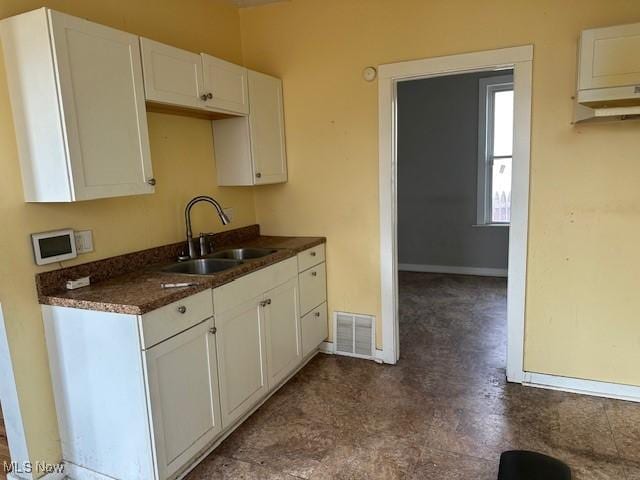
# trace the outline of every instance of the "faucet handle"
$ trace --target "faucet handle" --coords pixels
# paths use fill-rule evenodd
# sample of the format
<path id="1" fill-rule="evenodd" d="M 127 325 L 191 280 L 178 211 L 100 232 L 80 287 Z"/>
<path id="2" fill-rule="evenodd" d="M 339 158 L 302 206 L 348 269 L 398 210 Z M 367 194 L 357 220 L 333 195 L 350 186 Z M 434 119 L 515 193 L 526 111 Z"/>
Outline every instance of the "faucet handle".
<path id="1" fill-rule="evenodd" d="M 203 257 L 211 253 L 212 249 L 212 243 L 210 237 L 215 234 L 210 232 L 208 233 L 200 233 L 199 235 L 200 255 Z"/>
<path id="2" fill-rule="evenodd" d="M 177 259 L 179 263 L 180 262 L 186 261 L 190 259 L 189 253 L 188 242 L 187 242 L 182 249 L 179 254 Z"/>

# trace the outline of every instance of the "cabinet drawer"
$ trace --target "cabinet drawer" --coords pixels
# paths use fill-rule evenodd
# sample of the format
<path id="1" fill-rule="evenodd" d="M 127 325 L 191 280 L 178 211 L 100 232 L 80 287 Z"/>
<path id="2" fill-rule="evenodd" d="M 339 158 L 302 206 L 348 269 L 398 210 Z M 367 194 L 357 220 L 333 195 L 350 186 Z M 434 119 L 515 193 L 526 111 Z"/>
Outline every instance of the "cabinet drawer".
<path id="1" fill-rule="evenodd" d="M 328 329 L 327 306 L 326 302 L 302 317 L 301 322 L 302 346 L 302 355 L 305 357 L 319 346 L 328 336 Z"/>
<path id="2" fill-rule="evenodd" d="M 296 276 L 296 258 L 292 257 L 283 261 L 249 274 L 213 290 L 213 299 L 217 313 L 224 312 L 241 304 L 252 298 L 256 297 Z"/>
<path id="3" fill-rule="evenodd" d="M 143 348 L 146 349 L 168 338 L 193 326 L 202 321 L 213 316 L 213 303 L 211 290 L 207 290 L 155 310 L 139 317 L 139 325 Z"/>
<path id="4" fill-rule="evenodd" d="M 326 301 L 326 279 L 325 264 L 322 263 L 299 274 L 300 302 L 300 314 L 304 315 L 322 303 Z"/>
<path id="5" fill-rule="evenodd" d="M 298 271 L 301 272 L 316 265 L 320 263 L 325 262 L 325 246 L 326 245 L 322 244 L 306 250 L 298 254 Z"/>

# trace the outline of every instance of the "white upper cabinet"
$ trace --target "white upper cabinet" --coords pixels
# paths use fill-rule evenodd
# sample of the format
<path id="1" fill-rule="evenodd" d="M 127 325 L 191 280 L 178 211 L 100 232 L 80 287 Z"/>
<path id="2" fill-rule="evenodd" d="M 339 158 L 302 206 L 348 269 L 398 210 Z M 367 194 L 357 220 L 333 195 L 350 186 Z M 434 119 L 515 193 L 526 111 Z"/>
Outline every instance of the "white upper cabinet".
<path id="1" fill-rule="evenodd" d="M 578 90 L 640 85 L 640 28 L 640 23 L 633 24 L 585 30 L 581 33 L 580 44 Z"/>
<path id="2" fill-rule="evenodd" d="M 23 179 L 25 200 L 29 202 L 64 202 L 149 193 L 154 192 L 150 157 L 139 42 L 137 36 L 47 9 L 41 9 L 3 20 L 1 30 L 7 73 Z"/>
<path id="3" fill-rule="evenodd" d="M 215 155 L 219 185 L 226 186 L 282 183 L 287 181 L 287 163 L 285 145 L 282 83 L 280 79 L 249 70 L 248 75 L 249 103 L 249 117 L 213 120 Z"/>
<path id="4" fill-rule="evenodd" d="M 140 38 L 140 43 L 144 75 L 145 97 L 147 101 L 192 108 L 202 108 L 207 101 L 200 96 L 204 95 L 202 60 L 200 55 L 144 38 Z"/>
<path id="5" fill-rule="evenodd" d="M 247 78 L 247 68 L 233 64 L 206 54 L 202 54 L 202 64 L 204 79 L 204 95 L 206 96 L 205 105 L 206 107 L 216 111 L 227 112 L 234 114 L 245 115 L 249 114 L 249 108 Z"/>
<path id="6" fill-rule="evenodd" d="M 145 38 L 140 38 L 144 75 L 145 97 L 147 101 L 171 106 L 236 115 L 247 115 L 249 111 L 246 68 L 225 61 L 206 54 L 197 54 Z"/>

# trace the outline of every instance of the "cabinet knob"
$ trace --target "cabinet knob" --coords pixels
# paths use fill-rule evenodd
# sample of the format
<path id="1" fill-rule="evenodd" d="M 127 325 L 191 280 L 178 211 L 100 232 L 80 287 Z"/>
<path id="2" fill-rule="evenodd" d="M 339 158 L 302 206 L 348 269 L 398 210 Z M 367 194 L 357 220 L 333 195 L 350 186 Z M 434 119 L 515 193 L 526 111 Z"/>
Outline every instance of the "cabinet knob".
<path id="1" fill-rule="evenodd" d="M 147 180 L 147 183 L 152 186 L 155 186 L 156 184 L 157 183 L 155 178 L 151 178 Z"/>
<path id="2" fill-rule="evenodd" d="M 213 335 L 215 335 L 217 333 L 217 329 L 216 327 L 213 327 L 209 328 L 209 333 Z"/>
<path id="3" fill-rule="evenodd" d="M 260 304 L 261 307 L 266 307 L 266 306 L 271 304 L 271 299 L 268 299 L 261 301 Z"/>
<path id="4" fill-rule="evenodd" d="M 212 93 L 204 93 L 206 94 L 202 94 L 200 97 L 202 101 L 206 101 L 206 100 L 214 98 Z"/>
<path id="5" fill-rule="evenodd" d="M 314 312 L 314 316 L 316 317 L 320 317 L 320 312 Z"/>
<path id="6" fill-rule="evenodd" d="M 318 254 L 314 251 L 311 251 L 310 254 L 313 258 L 314 257 Z"/>
<path id="7" fill-rule="evenodd" d="M 312 271 L 311 274 L 311 275 L 315 277 L 317 276 L 317 272 L 316 271 Z"/>
<path id="8" fill-rule="evenodd" d="M 185 314 L 187 310 L 187 307 L 182 305 L 177 308 L 178 313 Z"/>
<path id="9" fill-rule="evenodd" d="M 260 174 L 259 172 L 255 174 L 256 179 L 257 178 L 261 178 L 261 172 Z"/>

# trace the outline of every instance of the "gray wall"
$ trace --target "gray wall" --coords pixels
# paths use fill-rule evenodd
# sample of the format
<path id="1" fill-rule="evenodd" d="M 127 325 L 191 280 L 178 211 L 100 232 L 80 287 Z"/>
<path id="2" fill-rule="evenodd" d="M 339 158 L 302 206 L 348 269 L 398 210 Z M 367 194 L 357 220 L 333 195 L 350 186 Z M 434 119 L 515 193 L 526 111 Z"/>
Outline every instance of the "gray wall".
<path id="1" fill-rule="evenodd" d="M 479 79 L 493 75 L 486 72 L 403 82 L 398 84 L 398 247 L 400 264 L 438 265 L 449 266 L 496 268 L 506 269 L 508 253 L 508 227 L 473 227 L 476 221 Z M 494 73 L 505 75 L 505 71 Z"/>

